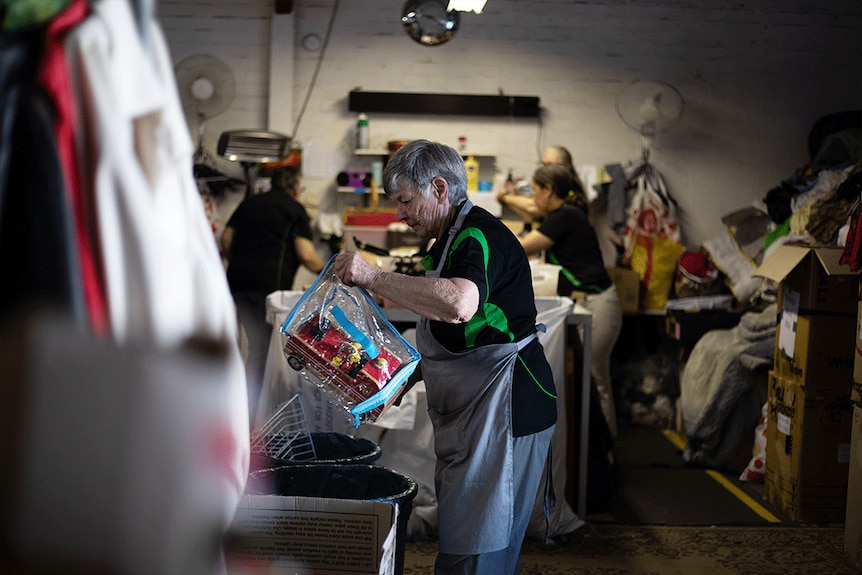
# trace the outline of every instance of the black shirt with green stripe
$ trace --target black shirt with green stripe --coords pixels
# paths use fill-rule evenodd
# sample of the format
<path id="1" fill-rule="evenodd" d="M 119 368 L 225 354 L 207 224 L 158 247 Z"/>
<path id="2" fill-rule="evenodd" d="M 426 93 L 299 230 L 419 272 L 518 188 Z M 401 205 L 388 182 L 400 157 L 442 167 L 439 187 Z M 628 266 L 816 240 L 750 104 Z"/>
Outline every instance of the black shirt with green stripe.
<path id="1" fill-rule="evenodd" d="M 554 246 L 546 251 L 546 262 L 562 266 L 558 284 L 558 295 L 570 296 L 572 291 L 581 291 L 589 293 L 600 293 L 612 285 L 612 281 L 604 265 L 601 251 L 596 233 L 586 213 L 576 206 L 566 204 L 548 214 L 537 230 L 554 242 Z"/>
<path id="2" fill-rule="evenodd" d="M 301 264 L 293 243 L 297 237 L 312 239 L 310 219 L 303 206 L 291 196 L 287 190 L 275 188 L 264 193 L 250 196 L 237 207 L 226 225 L 235 229 L 227 271 L 227 277 L 232 293 L 251 291 L 267 294 L 277 290 L 290 289 Z"/>
<path id="3" fill-rule="evenodd" d="M 474 206 L 465 219 L 460 231 L 452 243 L 447 260 L 440 274 L 443 278 L 465 278 L 476 284 L 479 290 L 480 310 L 467 322 L 459 325 L 431 320 L 430 327 L 433 336 L 448 350 L 456 353 L 486 345 L 518 341 L 535 331 L 537 314 L 533 292 L 530 268 L 524 251 L 517 239 L 501 221 L 484 209 Z M 552 372 L 540 343 L 537 338 L 521 351 L 515 365 L 512 387 L 512 423 L 515 436 L 529 435 L 546 429 L 556 422 L 556 393 Z M 446 242 L 442 240 L 431 247 L 423 263 L 427 269 L 436 269 Z"/>

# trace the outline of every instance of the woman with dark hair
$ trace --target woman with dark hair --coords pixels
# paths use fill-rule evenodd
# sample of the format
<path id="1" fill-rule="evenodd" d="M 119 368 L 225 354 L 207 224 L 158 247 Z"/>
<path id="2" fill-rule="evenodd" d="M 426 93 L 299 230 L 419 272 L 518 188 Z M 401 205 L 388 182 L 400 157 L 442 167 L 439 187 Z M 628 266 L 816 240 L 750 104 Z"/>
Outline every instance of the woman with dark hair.
<path id="1" fill-rule="evenodd" d="M 272 174 L 270 190 L 247 198 L 239 205 L 227 223 L 221 239 L 221 246 L 228 262 L 227 279 L 236 305 L 239 323 L 247 338 L 246 366 L 250 414 L 255 415 L 262 384 L 271 331 L 266 319 L 266 296 L 274 291 L 291 289 L 298 267 L 304 266 L 315 274 L 323 270 L 323 264 L 314 247 L 309 217 L 304 207 L 297 200 L 301 187 L 301 177 L 296 167 L 277 168 Z"/>
<path id="2" fill-rule="evenodd" d="M 547 147 L 543 152 L 540 161 L 541 166 L 557 165 L 563 167 L 574 181 L 574 189 L 576 197 L 570 198 L 569 202 L 579 205 L 589 216 L 589 201 L 581 180 L 574 166 L 571 154 L 567 148 L 557 145 Z M 514 212 L 526 225 L 525 230 L 530 231 L 533 222 L 542 218 L 543 214 L 530 195 L 512 195 L 515 191 L 514 186 L 502 186 L 497 195 L 497 199 L 502 205 L 504 196 L 507 196 L 507 201 L 504 205 Z"/>
<path id="3" fill-rule="evenodd" d="M 531 201 L 544 219 L 540 226 L 519 239 L 529 257 L 545 252 L 545 262 L 561 266 L 558 285 L 558 294 L 580 300 L 592 313 L 592 337 L 591 372 L 611 434 L 616 437 L 617 427 L 610 368 L 611 355 L 622 326 L 622 312 L 618 294 L 604 265 L 596 233 L 588 218 L 588 206 L 583 189 L 564 165 L 552 164 L 537 168 L 532 179 L 532 198 L 507 194 L 501 196 L 500 201 L 506 206 Z"/>
<path id="4" fill-rule="evenodd" d="M 548 146 L 542 154 L 542 166 L 563 166 L 575 182 L 574 188 L 575 196 L 569 200 L 569 203 L 576 205 L 583 210 L 589 215 L 590 211 L 590 205 L 584 185 L 572 161 L 572 155 L 567 148 L 560 146 Z"/>

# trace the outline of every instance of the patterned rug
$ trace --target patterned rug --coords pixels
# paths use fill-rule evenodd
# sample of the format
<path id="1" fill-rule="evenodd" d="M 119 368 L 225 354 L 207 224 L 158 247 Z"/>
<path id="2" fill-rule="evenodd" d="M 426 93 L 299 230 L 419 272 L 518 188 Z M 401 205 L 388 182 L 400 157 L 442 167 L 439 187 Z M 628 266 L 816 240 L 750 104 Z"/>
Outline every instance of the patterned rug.
<path id="1" fill-rule="evenodd" d="M 525 542 L 522 554 L 522 575 L 820 575 L 859 575 L 862 571 L 851 563 L 843 551 L 843 527 L 828 526 L 788 527 L 779 526 L 759 527 L 697 527 L 590 524 L 571 535 L 571 540 L 546 545 L 538 541 L 529 540 Z M 418 543 L 407 542 L 404 575 L 432 575 L 437 542 Z"/>

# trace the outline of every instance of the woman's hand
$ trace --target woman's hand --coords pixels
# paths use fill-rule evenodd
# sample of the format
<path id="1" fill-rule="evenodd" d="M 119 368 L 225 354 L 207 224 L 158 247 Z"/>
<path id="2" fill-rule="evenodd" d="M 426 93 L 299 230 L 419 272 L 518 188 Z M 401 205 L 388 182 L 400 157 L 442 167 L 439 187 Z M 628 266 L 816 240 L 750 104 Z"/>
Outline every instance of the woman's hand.
<path id="1" fill-rule="evenodd" d="M 346 285 L 351 287 L 356 286 L 368 288 L 378 274 L 383 273 L 380 269 L 372 265 L 358 252 L 348 252 L 337 256 L 334 263 L 334 270 L 338 278 Z"/>
<path id="2" fill-rule="evenodd" d="M 500 186 L 496 194 L 496 199 L 499 203 L 504 204 L 504 197 L 513 192 L 505 186 Z"/>

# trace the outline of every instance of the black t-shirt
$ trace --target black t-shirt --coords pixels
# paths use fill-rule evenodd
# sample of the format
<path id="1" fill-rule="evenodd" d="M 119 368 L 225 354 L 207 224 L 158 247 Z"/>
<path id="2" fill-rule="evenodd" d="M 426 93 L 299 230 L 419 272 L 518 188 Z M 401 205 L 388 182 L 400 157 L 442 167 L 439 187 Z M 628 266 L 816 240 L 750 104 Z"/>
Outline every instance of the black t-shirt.
<path id="1" fill-rule="evenodd" d="M 235 229 L 227 272 L 228 281 L 232 292 L 248 291 L 269 292 L 290 289 L 300 263 L 294 247 L 295 237 L 312 238 L 310 220 L 303 206 L 283 190 L 274 189 L 264 193 L 251 196 L 240 203 L 226 225 Z"/>
<path id="2" fill-rule="evenodd" d="M 437 341 L 454 353 L 486 345 L 518 341 L 535 331 L 537 315 L 529 265 L 524 251 L 517 239 L 502 222 L 484 209 L 474 206 L 467 216 L 459 233 L 453 241 L 447 260 L 440 277 L 449 278 L 457 277 L 472 280 L 479 289 L 480 309 L 467 323 L 459 324 L 431 321 L 430 328 Z M 529 435 L 548 428 L 556 422 L 556 393 L 552 372 L 540 343 L 537 338 L 521 351 L 515 365 L 512 387 L 512 423 L 515 436 Z M 426 269 L 434 269 L 440 260 L 445 242 L 441 240 L 432 246 L 424 262 Z"/>
<path id="3" fill-rule="evenodd" d="M 538 230 L 554 242 L 554 246 L 546 251 L 545 262 L 563 266 L 564 270 L 560 273 L 557 294 L 563 296 L 569 296 L 574 290 L 592 293 L 600 293 L 612 285 L 612 281 L 605 267 L 595 230 L 590 223 L 588 217 L 580 208 L 566 204 L 547 215 Z"/>

